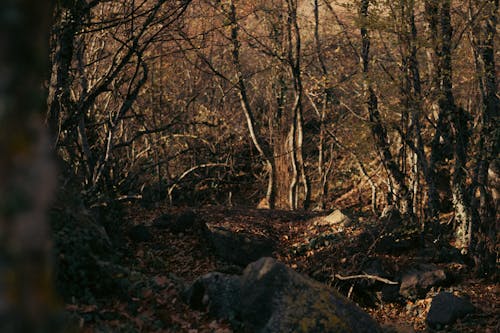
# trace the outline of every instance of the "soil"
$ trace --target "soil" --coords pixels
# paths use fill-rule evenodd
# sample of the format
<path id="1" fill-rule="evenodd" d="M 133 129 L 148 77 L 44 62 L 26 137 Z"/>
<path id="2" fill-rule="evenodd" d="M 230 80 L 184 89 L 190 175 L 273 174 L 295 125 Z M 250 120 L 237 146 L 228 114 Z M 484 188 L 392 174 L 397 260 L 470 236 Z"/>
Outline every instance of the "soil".
<path id="1" fill-rule="evenodd" d="M 492 279 L 477 279 L 465 263 L 452 257 L 447 260 L 436 254 L 441 250 L 431 242 L 423 239 L 423 246 L 410 246 L 394 253 L 377 250 L 382 235 L 387 227 L 365 212 L 347 211 L 353 222 L 346 224 L 331 225 L 320 221 L 327 212 L 295 212 L 238 208 L 209 207 L 195 210 L 198 221 L 221 224 L 236 232 L 243 230 L 272 238 L 278 244 L 274 256 L 294 269 L 337 289 L 357 303 L 383 326 L 387 332 L 436 332 L 426 326 L 425 319 L 433 296 L 442 290 L 469 296 L 477 310 L 451 326 L 443 328 L 442 332 L 500 332 L 500 286 Z M 203 235 L 203 231 L 196 227 L 180 233 L 173 233 L 168 230 L 151 228 L 152 240 L 141 242 L 127 240 L 127 248 L 132 255 L 127 262 L 128 268 L 136 277 L 136 287 L 125 297 L 98 300 L 93 304 L 69 304 L 65 307 L 74 317 L 79 328 L 86 332 L 233 332 L 228 324 L 210 317 L 205 313 L 192 310 L 182 301 L 182 290 L 199 276 L 215 270 L 237 273 L 240 268 L 227 264 L 215 257 L 213 249 Z M 400 273 L 412 267 L 431 263 L 445 270 L 449 278 L 447 284 L 430 290 L 425 296 L 414 300 L 399 299 L 392 302 L 382 302 L 379 296 L 383 283 L 372 278 L 348 278 L 357 275 L 371 275 L 397 281 Z M 155 218 L 165 213 L 174 214 L 180 212 L 162 207 L 148 210 L 135 206 L 130 208 L 126 225 L 150 225 Z"/>

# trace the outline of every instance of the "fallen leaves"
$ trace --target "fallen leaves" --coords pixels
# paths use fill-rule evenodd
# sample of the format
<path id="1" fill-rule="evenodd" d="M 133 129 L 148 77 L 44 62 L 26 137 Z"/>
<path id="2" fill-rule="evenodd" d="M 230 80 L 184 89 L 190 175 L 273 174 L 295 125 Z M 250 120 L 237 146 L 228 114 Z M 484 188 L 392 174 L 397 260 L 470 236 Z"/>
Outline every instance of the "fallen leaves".
<path id="1" fill-rule="evenodd" d="M 216 270 L 221 265 L 214 256 L 210 247 L 197 232 L 186 232 L 181 235 L 172 233 L 167 230 L 156 231 L 152 241 L 135 246 L 130 253 L 135 253 L 130 269 L 137 272 L 130 295 L 119 300 L 102 300 L 95 304 L 69 304 L 65 309 L 78 317 L 77 322 L 83 331 L 127 331 L 213 333 L 232 333 L 228 323 L 211 319 L 207 314 L 190 309 L 183 303 L 181 293 L 185 284 L 206 273 Z M 367 257 L 372 241 L 358 242 L 359 235 L 371 221 L 369 217 L 359 215 L 357 226 L 335 229 L 330 226 L 313 225 L 314 215 L 264 210 L 240 210 L 207 209 L 196 212 L 204 222 L 222 223 L 232 229 L 266 235 L 280 241 L 275 256 L 295 269 L 328 284 L 349 283 L 334 279 L 335 274 L 346 275 L 360 274 L 356 270 Z M 466 279 L 466 268 L 459 264 L 450 264 L 447 269 L 457 272 L 464 278 L 463 282 L 455 287 L 471 296 L 472 303 L 480 310 L 470 317 L 458 323 L 452 328 L 454 332 L 497 332 L 500 297 L 499 287 L 487 281 Z M 364 308 L 379 322 L 404 327 L 419 332 L 426 331 L 425 319 L 433 295 L 429 294 L 427 298 L 405 303 L 386 303 Z M 426 258 L 418 258 L 410 253 L 405 255 L 397 254 L 385 254 L 378 257 L 381 261 L 389 264 L 391 271 L 398 271 Z M 133 208 L 130 218 L 143 222 L 163 213 L 158 211 L 147 211 Z M 357 290 L 352 281 L 341 290 L 345 295 L 350 289 L 356 295 Z M 305 251 L 290 251 L 303 247 Z"/>

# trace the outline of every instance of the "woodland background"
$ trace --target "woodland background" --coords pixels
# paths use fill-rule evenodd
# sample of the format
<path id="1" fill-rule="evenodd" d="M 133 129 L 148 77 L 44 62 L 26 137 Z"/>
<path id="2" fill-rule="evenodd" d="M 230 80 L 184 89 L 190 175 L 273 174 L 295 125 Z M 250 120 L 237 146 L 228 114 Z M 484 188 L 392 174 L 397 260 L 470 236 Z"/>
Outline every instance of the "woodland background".
<path id="1" fill-rule="evenodd" d="M 51 256 L 47 243 L 51 232 L 56 252 L 71 256 L 55 260 L 59 293 L 76 297 L 92 297 L 110 288 L 105 284 L 93 291 L 93 279 L 99 280 L 119 260 L 120 237 L 128 209 L 138 205 L 149 210 L 215 206 L 307 211 L 349 208 L 379 216 L 387 210 L 399 215 L 402 227 L 417 231 L 422 241 L 447 241 L 463 253 L 476 277 L 498 278 L 499 133 L 498 128 L 498 0 L 305 1 L 183 0 L 177 1 L 155 0 L 62 0 L 52 3 L 9 0 L 2 12 L 2 55 L 1 164 L 2 266 L 3 281 L 9 281 L 9 272 L 29 277 L 31 270 L 46 275 Z M 16 290 L 49 289 L 26 278 Z M 43 222 L 43 211 L 50 207 L 50 233 Z M 50 147 L 56 153 L 55 164 L 48 159 Z M 99 260 L 111 263 L 105 269 L 97 264 Z M 40 84 L 46 89 L 46 96 L 39 95 Z M 83 274 L 76 285 L 73 274 Z M 45 296 L 34 303 L 45 304 Z M 46 107 L 39 107 L 46 97 Z"/>

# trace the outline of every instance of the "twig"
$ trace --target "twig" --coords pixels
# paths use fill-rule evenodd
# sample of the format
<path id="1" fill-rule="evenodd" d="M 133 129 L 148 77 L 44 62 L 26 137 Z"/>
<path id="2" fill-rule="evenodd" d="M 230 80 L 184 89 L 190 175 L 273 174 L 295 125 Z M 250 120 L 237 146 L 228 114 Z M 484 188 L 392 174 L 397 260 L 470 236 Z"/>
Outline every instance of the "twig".
<path id="1" fill-rule="evenodd" d="M 347 276 L 342 276 L 338 274 L 335 274 L 334 277 L 340 280 L 360 279 L 368 279 L 375 280 L 388 284 L 395 285 L 399 283 L 378 276 L 366 274 L 355 275 Z"/>

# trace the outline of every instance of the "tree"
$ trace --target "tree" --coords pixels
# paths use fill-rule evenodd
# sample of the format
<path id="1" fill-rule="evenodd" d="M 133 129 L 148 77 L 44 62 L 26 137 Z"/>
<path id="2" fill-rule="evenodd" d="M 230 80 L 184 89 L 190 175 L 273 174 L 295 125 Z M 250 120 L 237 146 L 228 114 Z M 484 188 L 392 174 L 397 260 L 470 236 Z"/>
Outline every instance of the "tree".
<path id="1" fill-rule="evenodd" d="M 104 204 L 119 197 L 131 188 L 120 188 L 119 183 L 124 184 L 134 162 L 124 163 L 118 161 L 123 155 L 119 152 L 130 148 L 133 142 L 144 135 L 137 127 L 140 117 L 134 114 L 133 107 L 147 81 L 149 73 L 149 64 L 145 59 L 151 47 L 169 33 L 168 29 L 174 25 L 186 10 L 189 0 L 173 4 L 165 0 L 147 1 L 141 4 L 99 0 L 87 1 L 81 0 L 73 2 L 61 1 L 57 3 L 52 38 L 52 73 L 50 81 L 47 119 L 56 136 L 55 141 L 61 160 L 69 166 L 64 169 L 70 173 L 70 178 L 81 186 L 87 200 L 93 204 Z"/>
<path id="2" fill-rule="evenodd" d="M 493 197 L 493 190 L 489 188 L 488 183 L 495 180 L 488 180 L 488 178 L 495 177 L 495 171 L 489 176 L 488 169 L 494 170 L 495 166 L 500 138 L 498 127 L 498 112 L 500 105 L 498 95 L 497 78 L 495 58 L 495 39 L 497 27 L 499 1 L 494 1 L 483 2 L 469 1 L 468 14 L 471 28 L 470 35 L 480 99 L 482 103 L 480 115 L 479 135 L 477 151 L 476 166 L 474 170 L 471 192 L 474 196 L 478 192 L 478 200 L 473 201 L 473 206 L 478 212 L 477 216 L 473 223 L 472 245 L 479 273 L 493 272 L 496 268 L 496 262 L 498 255 L 494 245 L 498 240 L 498 206 Z"/>
<path id="3" fill-rule="evenodd" d="M 46 75 L 47 45 L 50 14 L 50 6 L 48 1 L 5 1 L 0 10 L 0 38 L 3 42 L 0 52 L 0 69 L 3 74 L 0 89 L 0 179 L 0 286 L 0 331 L 5 332 L 28 332 L 57 331 L 58 327 L 52 324 L 56 301 L 52 287 L 49 230 L 46 218 L 46 209 L 50 203 L 56 182 L 55 168 L 51 158 L 49 138 L 42 122 L 42 114 L 44 95 L 42 85 Z"/>
<path id="4" fill-rule="evenodd" d="M 411 193 L 406 185 L 404 176 L 394 159 L 389 146 L 387 135 L 387 131 L 382 121 L 378 107 L 378 99 L 374 90 L 369 76 L 370 50 L 370 37 L 368 28 L 369 16 L 369 0 L 362 0 L 360 6 L 360 30 L 362 42 L 360 55 L 361 57 L 361 70 L 363 74 L 363 86 L 365 103 L 370 122 L 371 133 L 374 140 L 376 148 L 379 152 L 382 161 L 388 173 L 393 195 L 396 199 L 395 203 L 402 215 L 412 218 L 413 211 Z"/>

